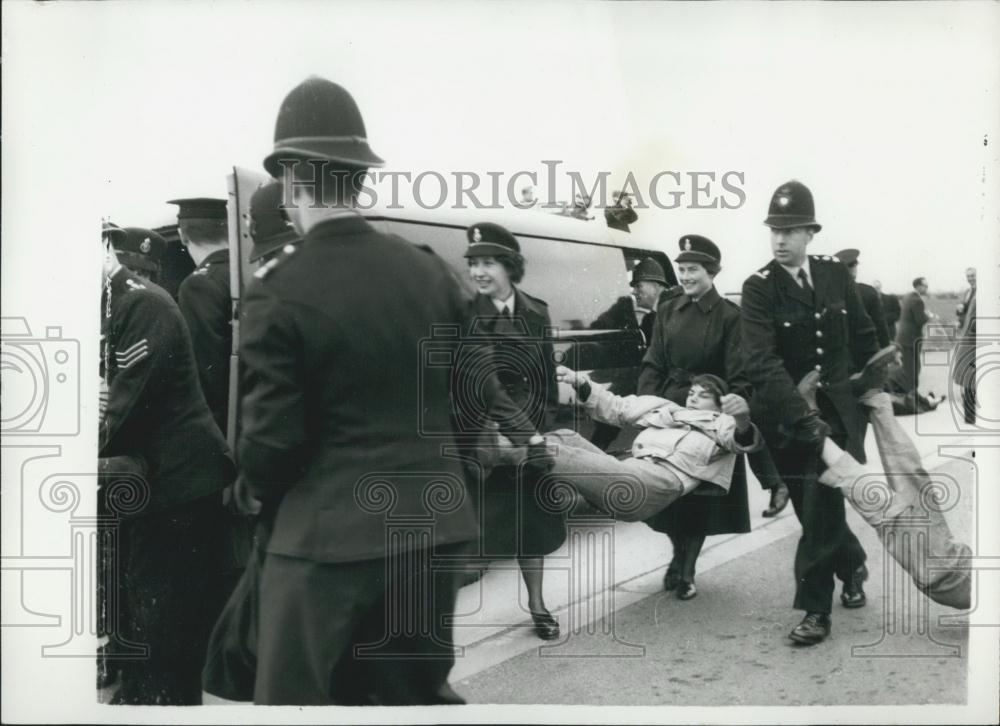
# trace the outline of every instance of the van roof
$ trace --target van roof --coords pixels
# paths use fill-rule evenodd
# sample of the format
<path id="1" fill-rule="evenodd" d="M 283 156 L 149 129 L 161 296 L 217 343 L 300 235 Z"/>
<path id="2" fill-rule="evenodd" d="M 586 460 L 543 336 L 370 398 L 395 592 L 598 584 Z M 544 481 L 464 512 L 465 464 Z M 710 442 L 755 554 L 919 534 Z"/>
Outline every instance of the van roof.
<path id="1" fill-rule="evenodd" d="M 558 240 L 608 246 L 657 250 L 658 246 L 649 244 L 629 233 L 607 227 L 601 210 L 594 210 L 594 219 L 584 220 L 553 213 L 547 209 L 532 208 L 528 209 L 463 209 L 447 208 L 435 209 L 413 208 L 391 209 L 379 206 L 365 210 L 359 210 L 363 216 L 374 221 L 390 221 L 460 229 L 465 229 L 476 223 L 491 222 L 502 225 L 516 236 Z"/>

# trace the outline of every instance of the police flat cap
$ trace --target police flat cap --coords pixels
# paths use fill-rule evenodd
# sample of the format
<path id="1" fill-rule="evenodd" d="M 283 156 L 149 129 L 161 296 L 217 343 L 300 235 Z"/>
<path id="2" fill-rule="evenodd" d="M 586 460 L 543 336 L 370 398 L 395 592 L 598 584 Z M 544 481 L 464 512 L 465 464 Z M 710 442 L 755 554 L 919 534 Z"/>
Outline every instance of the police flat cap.
<path id="1" fill-rule="evenodd" d="M 384 166 L 384 161 L 372 151 L 368 143 L 364 121 L 357 105 L 350 93 L 341 86 L 323 78 L 312 76 L 293 89 L 284 99 L 279 110 L 275 127 L 273 152 L 264 159 L 263 166 L 273 177 L 282 175 L 282 167 L 279 161 L 283 159 L 328 160 L 350 167 L 367 168 Z"/>
<path id="2" fill-rule="evenodd" d="M 721 252 L 717 245 L 706 237 L 692 234 L 681 237 L 678 242 L 681 253 L 675 258 L 675 262 L 692 262 L 721 264 Z"/>
<path id="3" fill-rule="evenodd" d="M 125 235 L 125 230 L 114 223 L 108 222 L 102 222 L 102 236 L 110 238 L 113 246 L 116 239 L 122 239 Z"/>
<path id="4" fill-rule="evenodd" d="M 255 261 L 287 244 L 296 242 L 299 238 L 281 206 L 283 201 L 283 182 L 273 180 L 255 190 L 250 201 L 250 228 L 253 244 L 249 260 Z"/>
<path id="5" fill-rule="evenodd" d="M 648 257 L 641 260 L 634 269 L 632 274 L 631 285 L 634 286 L 643 281 L 650 281 L 659 283 L 665 286 L 668 285 L 662 266 L 652 257 Z"/>
<path id="6" fill-rule="evenodd" d="M 468 245 L 464 257 L 488 256 L 520 254 L 520 246 L 513 234 L 499 224 L 485 222 L 470 226 L 467 230 Z"/>
<path id="7" fill-rule="evenodd" d="M 178 220 L 195 218 L 202 219 L 227 219 L 227 201 L 223 199 L 197 197 L 195 198 L 180 198 L 170 200 L 166 203 L 178 205 Z"/>
<path id="8" fill-rule="evenodd" d="M 803 184 L 795 180 L 791 180 L 780 186 L 773 194 L 769 208 L 768 216 L 763 223 L 773 229 L 788 229 L 798 227 L 811 227 L 817 232 L 821 230 L 821 225 L 816 222 L 814 202 L 811 191 Z"/>
<path id="9" fill-rule="evenodd" d="M 167 245 L 166 240 L 156 232 L 145 228 L 133 227 L 127 227 L 122 230 L 124 234 L 112 240 L 112 244 L 121 263 L 135 270 L 142 270 L 152 272 L 156 271 Z"/>
<path id="10" fill-rule="evenodd" d="M 849 248 L 838 251 L 835 255 L 841 262 L 849 266 L 851 266 L 857 263 L 860 252 L 858 249 L 850 248 Z"/>

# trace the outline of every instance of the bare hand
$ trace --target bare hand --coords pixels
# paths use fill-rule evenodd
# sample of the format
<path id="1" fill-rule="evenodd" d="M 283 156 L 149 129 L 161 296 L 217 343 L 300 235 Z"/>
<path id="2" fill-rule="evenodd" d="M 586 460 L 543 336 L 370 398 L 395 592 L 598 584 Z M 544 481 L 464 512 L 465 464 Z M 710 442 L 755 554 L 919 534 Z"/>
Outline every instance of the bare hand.
<path id="1" fill-rule="evenodd" d="M 727 414 L 735 418 L 741 416 L 749 416 L 750 409 L 748 404 L 744 398 L 736 394 L 727 394 L 721 397 L 722 412 Z"/>
<path id="2" fill-rule="evenodd" d="M 569 368 L 561 365 L 556 365 L 556 377 L 557 381 L 567 383 L 575 388 L 582 382 L 581 375 Z"/>

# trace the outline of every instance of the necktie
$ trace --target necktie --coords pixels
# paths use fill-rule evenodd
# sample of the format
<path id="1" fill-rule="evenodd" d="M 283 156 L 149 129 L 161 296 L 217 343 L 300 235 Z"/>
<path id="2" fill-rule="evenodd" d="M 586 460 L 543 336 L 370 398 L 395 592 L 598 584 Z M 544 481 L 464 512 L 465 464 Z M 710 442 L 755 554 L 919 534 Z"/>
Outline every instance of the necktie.
<path id="1" fill-rule="evenodd" d="M 811 295 L 813 294 L 813 289 L 809 282 L 808 277 L 804 270 L 800 268 L 797 276 L 800 281 L 801 287 Z"/>
<path id="2" fill-rule="evenodd" d="M 511 319 L 511 314 L 509 309 L 507 305 L 504 305 L 501 312 L 501 316 L 508 321 Z"/>

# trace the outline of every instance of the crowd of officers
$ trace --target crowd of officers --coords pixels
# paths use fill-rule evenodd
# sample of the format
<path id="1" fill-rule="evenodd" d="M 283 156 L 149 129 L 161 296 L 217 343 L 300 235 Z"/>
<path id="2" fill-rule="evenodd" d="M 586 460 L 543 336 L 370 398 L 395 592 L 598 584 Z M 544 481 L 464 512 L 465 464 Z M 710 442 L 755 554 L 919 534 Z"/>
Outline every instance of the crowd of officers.
<path id="1" fill-rule="evenodd" d="M 345 88 L 313 76 L 291 91 L 279 109 L 272 152 L 263 164 L 276 180 L 258 189 L 250 203 L 256 276 L 244 292 L 239 315 L 240 427 L 233 452 L 226 442 L 233 317 L 225 200 L 177 198 L 179 236 L 197 266 L 179 288 L 177 302 L 155 284 L 156 258 L 166 244 L 154 231 L 105 225 L 101 376 L 107 393 L 101 423 L 102 510 L 115 533 L 105 554 L 100 685 L 118 682 L 114 702 L 136 704 L 199 704 L 203 690 L 224 698 L 267 704 L 462 704 L 446 680 L 454 661 L 451 626 L 457 589 L 496 557 L 516 557 L 526 586 L 532 627 L 540 639 L 559 639 L 560 628 L 542 596 L 544 558 L 565 541 L 566 508 L 541 485 L 554 460 L 543 435 L 557 397 L 551 346 L 537 345 L 551 324 L 546 303 L 520 289 L 528 265 L 513 234 L 490 222 L 469 227 L 466 256 L 476 295 L 470 301 L 446 264 L 430 250 L 376 230 L 352 208 L 366 170 L 384 163 L 369 147 L 360 111 Z M 693 375 L 713 374 L 747 402 L 768 446 L 747 459 L 771 497 L 767 517 L 791 503 L 804 529 L 794 561 L 796 607 L 805 615 L 789 636 L 799 644 L 818 644 L 829 634 L 836 577 L 844 607 L 864 606 L 865 551 L 847 525 L 841 493 L 817 484 L 823 440 L 829 437 L 863 463 L 866 420 L 857 403 L 857 374 L 890 339 L 877 291 L 854 282 L 858 251 L 809 256 L 807 246 L 820 228 L 809 188 L 792 180 L 775 190 L 765 223 L 771 230 L 772 260 L 745 280 L 740 308 L 719 294 L 713 281 L 723 262 L 720 248 L 704 236 L 688 235 L 679 239 L 678 288 L 669 290 L 662 268 L 650 258 L 634 269 L 634 295 L 620 300 L 594 325 L 641 330 L 649 344 L 638 379 L 615 389 L 684 402 Z M 750 531 L 742 456 L 728 496 L 687 496 L 648 522 L 670 536 L 674 554 L 663 585 L 684 601 L 696 597 L 695 565 L 706 535 Z M 543 386 L 501 364 L 504 346 L 530 339 Z M 529 452 L 522 466 L 494 465 L 487 442 L 498 431 Z M 425 351 L 429 331 L 445 324 L 463 333 L 432 365 Z M 817 412 L 807 405 L 796 385 L 814 369 L 821 376 Z M 606 447 L 618 432 L 597 427 L 593 440 Z M 393 280 L 390 296 L 372 276 Z"/>

